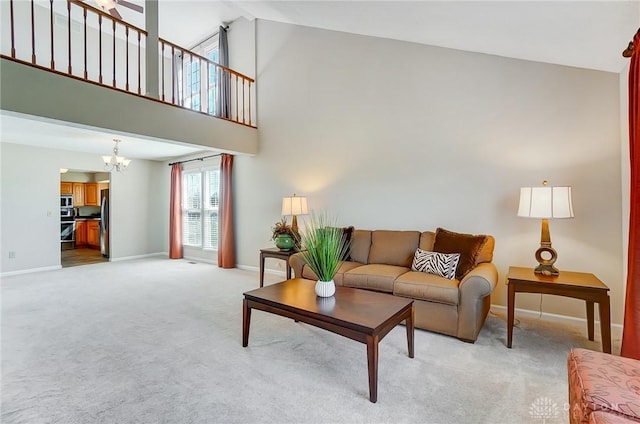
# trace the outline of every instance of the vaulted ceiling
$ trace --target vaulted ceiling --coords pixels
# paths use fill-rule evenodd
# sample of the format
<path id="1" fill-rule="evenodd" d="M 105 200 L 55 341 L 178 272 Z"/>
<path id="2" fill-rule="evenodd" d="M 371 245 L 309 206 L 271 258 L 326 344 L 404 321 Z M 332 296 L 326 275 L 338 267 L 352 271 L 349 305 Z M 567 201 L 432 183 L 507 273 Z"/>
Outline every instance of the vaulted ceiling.
<path id="1" fill-rule="evenodd" d="M 217 22 L 231 21 L 241 16 L 271 20 L 307 26 L 400 40 L 509 57 L 620 73 L 626 62 L 621 53 L 640 25 L 640 1 L 618 0 L 592 1 L 376 1 L 189 1 L 159 0 L 160 30 L 163 37 L 188 47 L 203 39 L 217 28 Z"/>

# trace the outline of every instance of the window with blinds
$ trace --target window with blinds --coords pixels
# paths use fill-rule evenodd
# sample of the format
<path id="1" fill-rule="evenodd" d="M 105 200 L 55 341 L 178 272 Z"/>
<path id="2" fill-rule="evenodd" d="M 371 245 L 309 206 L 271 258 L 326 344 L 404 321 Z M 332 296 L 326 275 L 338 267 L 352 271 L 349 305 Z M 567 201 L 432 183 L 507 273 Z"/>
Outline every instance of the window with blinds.
<path id="1" fill-rule="evenodd" d="M 188 171 L 183 172 L 183 244 L 187 246 L 200 247 L 204 249 L 217 249 L 218 243 L 218 219 L 219 197 L 219 169 Z"/>
<path id="2" fill-rule="evenodd" d="M 211 114 L 216 114 L 216 99 L 217 81 L 220 71 L 216 66 L 206 61 L 202 61 L 196 57 L 186 57 L 181 71 L 185 79 L 185 85 L 183 101 L 184 106 L 194 110 L 207 112 Z M 190 50 L 216 63 L 219 63 L 219 57 L 218 34 L 215 34 L 203 42 L 191 48 Z"/>

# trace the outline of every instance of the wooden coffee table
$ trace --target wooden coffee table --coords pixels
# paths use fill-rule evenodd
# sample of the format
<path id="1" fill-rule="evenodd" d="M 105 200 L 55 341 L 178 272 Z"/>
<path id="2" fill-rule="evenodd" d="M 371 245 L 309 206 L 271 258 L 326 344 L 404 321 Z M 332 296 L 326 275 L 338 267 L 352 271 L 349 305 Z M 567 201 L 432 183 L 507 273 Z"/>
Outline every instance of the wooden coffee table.
<path id="1" fill-rule="evenodd" d="M 378 356 L 378 344 L 394 327 L 405 320 L 406 326 L 409 358 L 414 358 L 414 315 L 413 300 L 396 296 L 359 289 L 343 287 L 336 287 L 336 294 L 330 298 L 317 297 L 314 290 L 315 281 L 300 279 L 292 279 L 244 293 L 243 308 L 243 348 L 248 345 L 251 309 L 257 309 L 286 317 L 309 324 L 366 344 L 367 350 L 369 385 L 369 400 L 373 403 L 377 402 Z"/>

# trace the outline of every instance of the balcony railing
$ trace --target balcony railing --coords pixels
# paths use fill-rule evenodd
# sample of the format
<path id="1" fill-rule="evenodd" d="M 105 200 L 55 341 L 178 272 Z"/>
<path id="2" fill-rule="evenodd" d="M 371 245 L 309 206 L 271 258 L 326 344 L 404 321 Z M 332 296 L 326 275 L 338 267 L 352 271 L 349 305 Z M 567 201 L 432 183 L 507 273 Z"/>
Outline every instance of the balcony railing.
<path id="1" fill-rule="evenodd" d="M 129 24 L 78 0 L 11 0 L 0 2 L 1 11 L 1 57 L 74 78 L 203 113 L 244 125 L 255 127 L 255 81 L 251 78 L 170 42 L 162 39 L 158 39 L 158 97 L 147 95 L 146 58 L 146 48 L 149 41 L 146 31 Z"/>

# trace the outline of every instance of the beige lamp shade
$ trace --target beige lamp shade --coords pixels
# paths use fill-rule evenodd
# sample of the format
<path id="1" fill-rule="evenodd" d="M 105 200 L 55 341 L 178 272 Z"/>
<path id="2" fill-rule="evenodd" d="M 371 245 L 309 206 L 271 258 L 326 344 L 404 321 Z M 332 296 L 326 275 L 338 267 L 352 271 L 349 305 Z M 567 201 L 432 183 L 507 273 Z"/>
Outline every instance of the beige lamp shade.
<path id="1" fill-rule="evenodd" d="M 304 196 L 297 196 L 294 194 L 290 197 L 283 197 L 282 204 L 282 215 L 285 216 L 292 215 L 292 224 L 291 226 L 294 233 L 298 233 L 297 215 L 307 215 L 308 213 L 307 198 Z"/>
<path id="2" fill-rule="evenodd" d="M 307 215 L 308 213 L 307 198 L 303 196 L 298 196 L 294 195 L 290 197 L 283 197 L 282 202 L 282 215 L 285 216 L 294 215 L 292 216 L 301 215 Z"/>
<path id="3" fill-rule="evenodd" d="M 571 186 L 559 186 L 555 187 L 545 186 L 539 187 L 524 187 L 520 189 L 520 199 L 518 213 L 519 217 L 541 218 L 545 219 L 568 218 L 574 217 L 571 194 Z"/>

